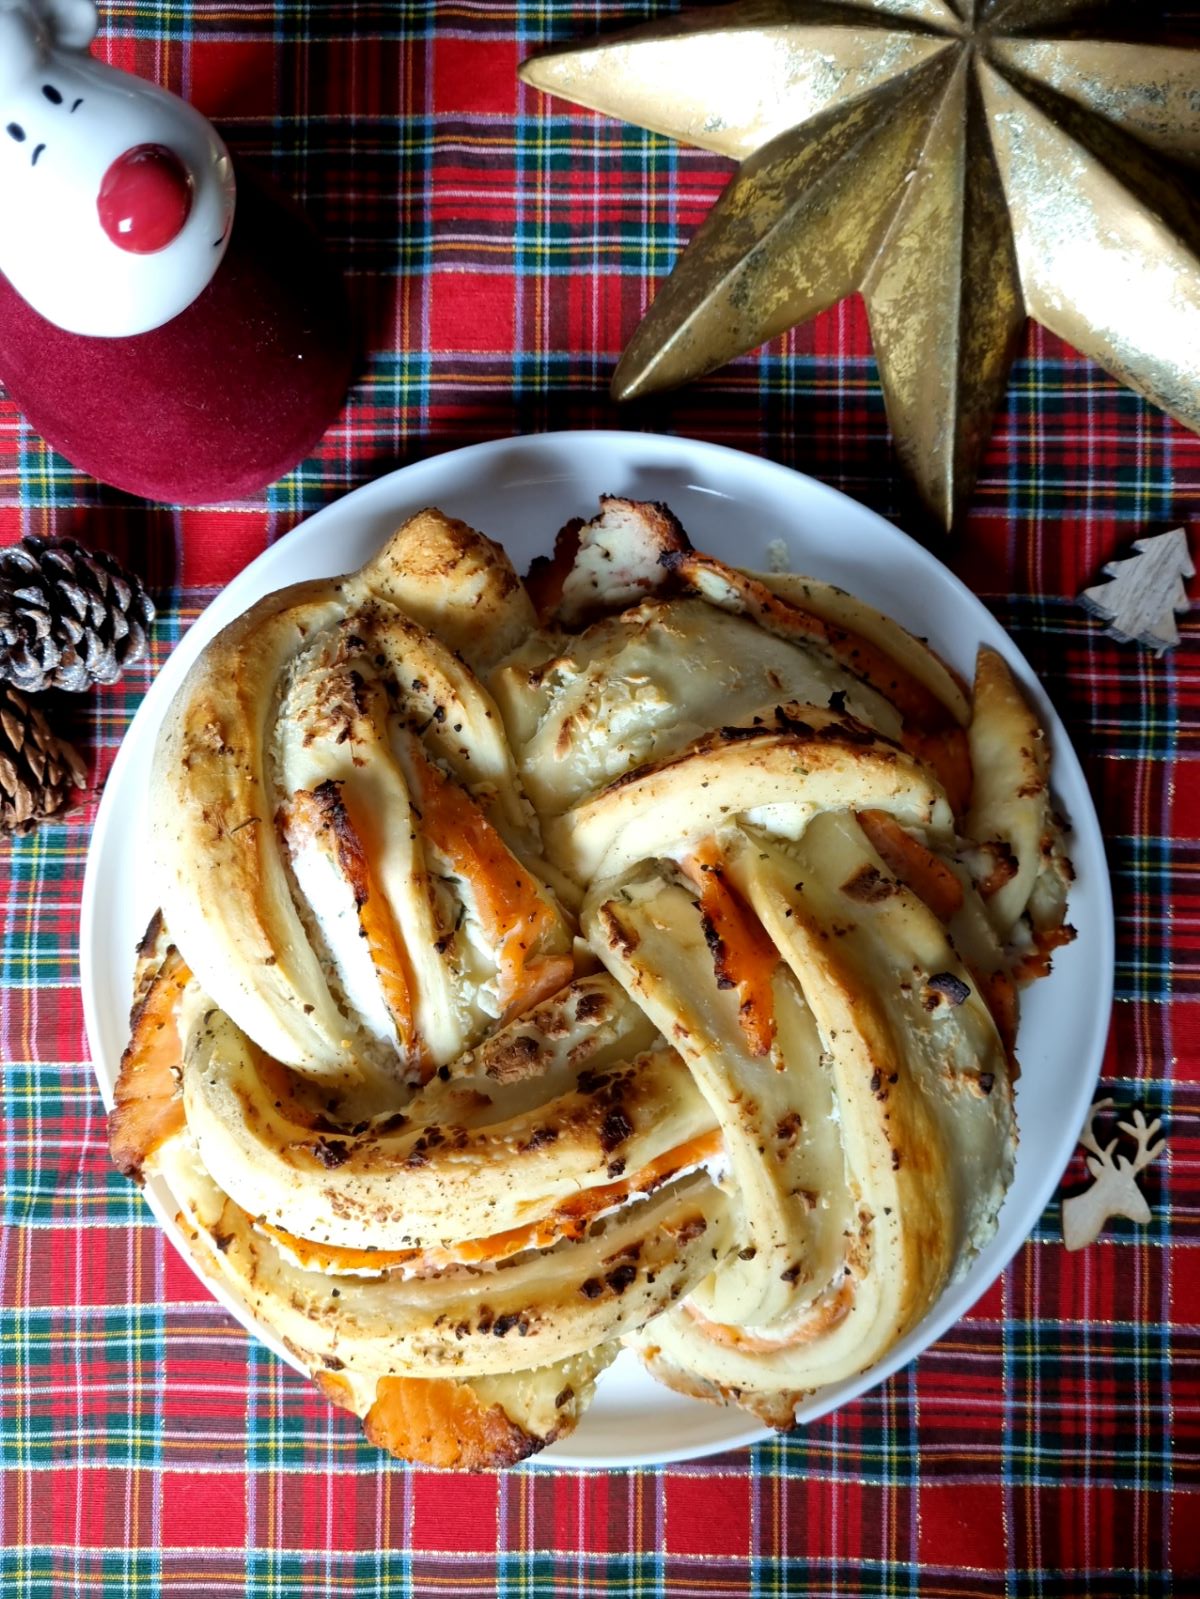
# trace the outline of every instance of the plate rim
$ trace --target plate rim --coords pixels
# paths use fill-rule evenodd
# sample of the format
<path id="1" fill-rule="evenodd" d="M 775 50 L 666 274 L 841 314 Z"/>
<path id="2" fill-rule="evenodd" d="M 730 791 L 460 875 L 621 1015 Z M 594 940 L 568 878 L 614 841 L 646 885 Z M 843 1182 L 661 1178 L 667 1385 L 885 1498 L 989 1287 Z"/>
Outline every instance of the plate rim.
<path id="1" fill-rule="evenodd" d="M 260 590 L 255 579 L 278 562 L 292 537 L 304 529 L 306 542 L 325 522 L 342 518 L 355 500 L 384 497 L 389 486 L 469 460 L 473 464 L 513 452 L 553 455 L 599 442 L 623 452 L 651 448 L 689 462 L 697 457 L 732 463 L 775 480 L 785 495 L 799 491 L 810 500 L 846 501 L 873 526 L 874 534 L 931 564 L 957 599 L 1005 634 L 1004 655 L 1032 696 L 1051 740 L 1052 773 L 1067 767 L 1087 802 L 1085 813 L 1072 815 L 1072 829 L 1096 870 L 1102 915 L 1089 934 L 1099 940 L 1099 995 L 1091 1014 L 1085 1068 L 1078 1074 L 1073 1102 L 1081 1126 L 1101 1071 L 1112 1012 L 1115 976 L 1115 928 L 1111 881 L 1098 817 L 1082 765 L 1057 710 L 1024 655 L 980 599 L 938 556 L 874 509 L 822 480 L 749 451 L 686 436 L 599 428 L 506 436 L 424 456 L 353 488 L 305 517 L 251 560 L 213 598 L 166 657 L 126 729 L 107 776 L 89 840 L 79 918 L 80 986 L 89 1059 L 106 1111 L 112 1107 L 112 1088 L 98 1041 L 102 1036 L 94 958 L 102 859 L 110 833 L 117 829 L 117 807 L 125 773 L 153 722 L 154 730 L 195 657 L 215 632 L 242 613 Z M 827 1400 L 808 1405 L 797 1430 L 874 1389 L 935 1344 L 993 1286 L 1031 1235 L 1061 1179 L 1062 1165 L 1057 1158 L 1046 1165 L 1011 1236 L 988 1263 L 986 1276 L 965 1304 L 946 1307 L 953 1285 L 920 1323 L 921 1349 L 906 1350 L 911 1331 L 881 1362 L 834 1388 Z M 567 1439 L 525 1463 L 526 1469 L 622 1470 L 712 1458 L 774 1436 L 771 1428 L 755 1423 L 733 1430 L 720 1442 L 635 1451 L 601 1460 L 573 1452 Z M 206 1275 L 158 1193 L 147 1184 L 141 1191 L 161 1230 L 210 1295 L 254 1337 L 298 1373 L 308 1376 L 221 1283 Z"/>

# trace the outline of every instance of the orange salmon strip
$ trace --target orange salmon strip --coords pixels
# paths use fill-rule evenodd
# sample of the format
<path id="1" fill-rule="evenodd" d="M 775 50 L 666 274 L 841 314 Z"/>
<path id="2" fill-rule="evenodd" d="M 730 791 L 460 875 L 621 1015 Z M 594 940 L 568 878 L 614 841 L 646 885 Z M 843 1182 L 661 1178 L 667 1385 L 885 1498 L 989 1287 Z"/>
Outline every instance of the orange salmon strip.
<path id="1" fill-rule="evenodd" d="M 769 1054 L 776 1032 L 772 980 L 780 956 L 756 916 L 724 878 L 721 856 L 713 839 L 708 839 L 680 864 L 682 870 L 697 891 L 706 940 L 712 952 L 718 987 L 736 989 L 740 1000 L 739 1020 L 752 1053 L 758 1056 Z"/>
<path id="2" fill-rule="evenodd" d="M 888 812 L 873 809 L 857 812 L 857 820 L 869 842 L 896 878 L 920 898 L 942 923 L 948 923 L 964 905 L 964 893 L 961 883 L 949 866 L 912 835 Z"/>
<path id="3" fill-rule="evenodd" d="M 372 1269 L 381 1271 L 401 1264 L 417 1256 L 417 1250 L 384 1251 L 322 1244 L 300 1237 L 261 1219 L 257 1224 L 264 1232 L 290 1250 L 304 1269 L 321 1270 L 336 1268 L 343 1270 Z"/>
<path id="4" fill-rule="evenodd" d="M 1065 925 L 1035 933 L 1035 950 L 1023 959 L 1017 968 L 1018 976 L 1022 981 L 1029 982 L 1047 976 L 1051 969 L 1051 957 L 1054 950 L 1072 942 L 1076 936 L 1075 928 Z"/>
<path id="5" fill-rule="evenodd" d="M 415 982 L 408 954 L 388 902 L 379 885 L 362 841 L 362 836 L 344 799 L 341 784 L 329 779 L 312 791 L 300 791 L 293 795 L 285 820 L 285 833 L 305 832 L 314 837 L 341 869 L 354 894 L 360 922 L 398 1038 L 407 1057 L 418 1064 L 424 1081 L 433 1073 L 417 1031 L 415 1016 Z"/>
<path id="6" fill-rule="evenodd" d="M 537 1222 L 480 1240 L 459 1245 L 453 1251 L 455 1259 L 467 1263 L 503 1258 L 531 1247 L 546 1247 L 562 1238 L 577 1239 L 583 1236 L 588 1224 L 595 1215 L 632 1194 L 656 1187 L 679 1170 L 718 1153 L 722 1146 L 721 1133 L 715 1129 L 661 1155 L 625 1180 L 585 1190 L 565 1200 L 548 1216 Z"/>
<path id="7" fill-rule="evenodd" d="M 876 810 L 857 812 L 857 819 L 872 846 L 896 878 L 917 895 L 943 924 L 948 924 L 963 905 L 964 893 L 961 883 L 948 866 L 902 827 L 890 813 Z M 970 975 L 992 1016 L 1007 1052 L 1011 1055 L 1015 1043 L 1017 1018 L 1015 985 L 1005 971 L 987 972 L 969 966 Z"/>
<path id="8" fill-rule="evenodd" d="M 1016 1078 L 1016 1063 L 1013 1054 L 1015 1047 L 1018 1021 L 1016 984 L 1008 972 L 1001 970 L 988 973 L 968 964 L 967 970 L 989 1010 L 1010 1060 L 1010 1076 Z"/>
<path id="9" fill-rule="evenodd" d="M 503 1022 L 521 1013 L 568 982 L 574 974 L 574 962 L 569 954 L 532 959 L 530 953 L 538 940 L 554 931 L 558 921 L 530 875 L 521 867 L 473 799 L 431 762 L 413 739 L 411 747 L 422 830 L 432 845 L 448 858 L 455 872 L 471 885 L 485 934 L 496 943 Z"/>
<path id="10" fill-rule="evenodd" d="M 655 1188 L 678 1171 L 718 1153 L 723 1143 L 719 1130 L 699 1136 L 657 1157 L 625 1180 L 589 1189 L 562 1201 L 551 1214 L 535 1222 L 476 1240 L 469 1240 L 453 1246 L 416 1250 L 384 1251 L 320 1244 L 297 1236 L 263 1220 L 256 1225 L 291 1251 L 305 1269 L 319 1270 L 333 1268 L 348 1270 L 371 1268 L 381 1271 L 418 1259 L 426 1271 L 438 1271 L 455 1264 L 472 1264 L 505 1259 L 531 1248 L 544 1248 L 564 1238 L 581 1238 L 590 1220 L 598 1213 L 634 1193 Z"/>
<path id="11" fill-rule="evenodd" d="M 108 1123 L 111 1157 L 123 1175 L 141 1179 L 144 1163 L 160 1145 L 184 1127 L 185 1119 L 181 1090 L 176 1072 L 182 1061 L 182 1041 L 178 1025 L 180 1001 L 192 975 L 173 946 L 132 1017 L 130 1041 L 123 1054 Z"/>
<path id="12" fill-rule="evenodd" d="M 858 633 L 828 621 L 794 601 L 781 598 L 756 579 L 739 574 L 737 584 L 751 598 L 760 615 L 770 620 L 782 633 L 809 637 L 854 675 L 891 701 L 906 722 L 925 732 L 940 731 L 953 723 L 952 714 L 937 696 L 884 649 Z M 674 563 L 686 583 L 695 582 L 691 574 L 704 566 L 724 574 L 732 569 L 712 557 L 693 553 Z"/>
<path id="13" fill-rule="evenodd" d="M 689 1303 L 686 1307 L 688 1314 L 707 1338 L 718 1345 L 750 1353 L 767 1354 L 812 1343 L 840 1324 L 852 1310 L 855 1294 L 854 1282 L 847 1278 L 833 1296 L 813 1307 L 809 1316 L 801 1320 L 792 1331 L 778 1338 L 761 1337 L 734 1326 L 710 1321 Z"/>
<path id="14" fill-rule="evenodd" d="M 928 767 L 942 786 L 955 816 L 961 817 L 969 807 L 973 784 L 973 772 L 966 730 L 956 725 L 933 731 L 905 726 L 900 739 L 902 747 Z"/>
<path id="15" fill-rule="evenodd" d="M 444 1468 L 478 1471 L 515 1464 L 539 1447 L 542 1441 L 524 1432 L 499 1404 L 483 1405 L 467 1379 L 384 1376 L 378 1382 L 375 1399 L 364 1420 L 364 1432 L 371 1442 L 402 1460 Z M 339 1402 L 336 1381 L 329 1383 L 330 1373 L 317 1373 L 333 1402 Z"/>

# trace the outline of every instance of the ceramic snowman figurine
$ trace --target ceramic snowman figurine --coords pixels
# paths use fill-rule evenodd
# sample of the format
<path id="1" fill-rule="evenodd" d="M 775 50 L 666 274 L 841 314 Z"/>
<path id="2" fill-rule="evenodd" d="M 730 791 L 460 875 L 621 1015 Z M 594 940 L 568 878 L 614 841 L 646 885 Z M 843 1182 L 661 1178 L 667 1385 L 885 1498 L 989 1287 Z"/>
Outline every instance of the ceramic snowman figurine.
<path id="1" fill-rule="evenodd" d="M 231 157 L 208 120 L 174 95 L 94 60 L 87 51 L 98 28 L 92 0 L 0 0 L 0 381 L 50 443 L 95 476 L 141 495 L 187 503 L 233 498 L 263 487 L 307 454 L 340 406 L 349 379 L 350 341 L 343 291 L 307 225 L 277 198 L 246 177 L 237 196 Z"/>

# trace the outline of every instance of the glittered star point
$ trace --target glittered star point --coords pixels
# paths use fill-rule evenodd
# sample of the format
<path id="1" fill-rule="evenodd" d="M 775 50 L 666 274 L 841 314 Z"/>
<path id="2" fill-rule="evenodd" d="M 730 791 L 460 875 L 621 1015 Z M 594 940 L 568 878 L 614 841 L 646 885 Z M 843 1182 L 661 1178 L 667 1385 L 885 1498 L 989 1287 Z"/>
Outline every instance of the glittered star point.
<path id="1" fill-rule="evenodd" d="M 861 290 L 865 298 L 886 406 L 900 459 L 935 519 L 948 528 L 966 507 L 1027 315 L 1032 317 L 1195 431 L 1200 432 L 1200 209 L 1179 169 L 1200 164 L 1200 47 L 1151 41 L 1153 21 L 1088 0 L 739 0 L 736 4 L 690 8 L 674 18 L 526 61 L 520 75 L 539 89 L 740 161 L 738 171 L 665 282 L 622 357 L 612 384 L 618 399 L 686 383 Z"/>

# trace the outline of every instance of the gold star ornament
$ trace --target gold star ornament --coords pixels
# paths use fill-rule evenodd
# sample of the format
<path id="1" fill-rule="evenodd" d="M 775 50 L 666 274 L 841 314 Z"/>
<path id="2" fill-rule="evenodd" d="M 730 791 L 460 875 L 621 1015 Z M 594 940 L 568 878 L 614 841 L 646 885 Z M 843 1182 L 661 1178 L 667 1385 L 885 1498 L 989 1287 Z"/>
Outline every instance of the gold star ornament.
<path id="1" fill-rule="evenodd" d="M 1035 319 L 1196 432 L 1200 430 L 1200 206 L 1182 168 L 1200 165 L 1200 47 L 1152 41 L 1147 0 L 1129 11 L 1064 0 L 743 0 L 729 5 L 689 8 L 676 18 L 528 60 L 520 75 L 536 88 L 740 161 L 738 171 L 663 285 L 616 369 L 612 392 L 621 400 L 689 382 L 861 289 L 865 298 L 887 411 L 901 460 L 937 522 L 950 527 L 971 493 L 1027 315 Z"/>

